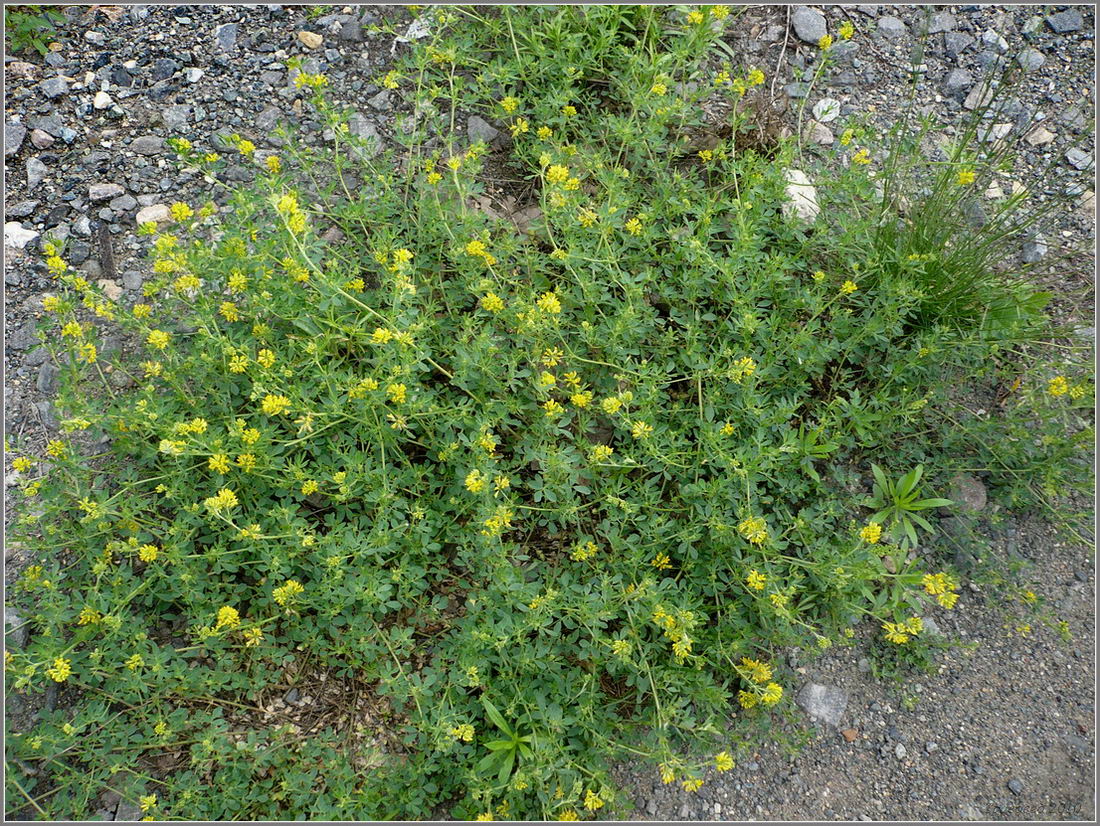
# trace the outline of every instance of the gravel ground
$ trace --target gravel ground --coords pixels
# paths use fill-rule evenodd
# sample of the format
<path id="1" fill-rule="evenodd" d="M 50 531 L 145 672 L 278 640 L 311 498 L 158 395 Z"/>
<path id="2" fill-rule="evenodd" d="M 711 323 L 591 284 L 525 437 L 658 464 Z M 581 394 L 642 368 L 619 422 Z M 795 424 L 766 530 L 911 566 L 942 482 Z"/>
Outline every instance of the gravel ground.
<path id="1" fill-rule="evenodd" d="M 401 7 L 333 7 L 333 13 L 311 18 L 301 6 L 129 6 L 115 20 L 105 12 L 69 7 L 58 50 L 45 57 L 5 57 L 5 424 L 7 433 L 37 450 L 58 428 L 51 401 L 58 374 L 33 334 L 43 295 L 51 288 L 37 248 L 46 232 L 68 240 L 70 261 L 109 290 L 132 299 L 141 293 L 145 241 L 134 236 L 138 212 L 180 200 L 196 203 L 211 198 L 210 184 L 175 167 L 162 142 L 169 136 L 186 136 L 199 148 L 218 148 L 219 135 L 238 133 L 268 152 L 280 146 L 269 130 L 285 119 L 316 140 L 322 128 L 304 114 L 285 60 L 302 56 L 306 70 L 328 73 L 334 100 L 357 109 L 356 130 L 390 144 L 404 101 L 377 83 L 392 59 L 393 35 L 370 33 L 370 27 L 390 18 L 403 30 L 410 17 Z M 1060 545 L 1046 526 L 1003 519 L 992 539 L 995 555 L 1029 562 L 1028 582 L 1074 634 L 1069 644 L 1035 621 L 1028 637 L 1014 632 L 1019 621 L 972 589 L 940 627 L 950 640 L 979 645 L 941 653 L 936 671 L 898 688 L 870 678 L 864 643 L 791 666 L 789 686 L 812 682 L 841 690 L 847 701 L 838 726 L 820 722 L 800 734 L 807 717 L 800 712 L 781 728 L 804 745 L 795 757 L 778 745 L 765 747 L 694 794 L 661 783 L 652 769 L 619 772 L 637 807 L 608 816 L 661 819 L 1094 819 L 1094 561 L 1090 549 Z M 762 66 L 793 113 L 805 97 L 806 127 L 821 145 L 833 145 L 849 115 L 886 129 L 907 96 L 915 48 L 919 71 L 918 106 L 949 137 L 956 133 L 986 69 L 1005 62 L 1022 68 L 1008 107 L 988 125 L 1019 141 L 1020 152 L 997 189 L 986 194 L 986 207 L 1018 184 L 1066 202 L 1043 238 L 1023 238 L 1007 267 L 1034 260 L 1041 278 L 1058 293 L 1057 315 L 1093 341 L 1095 20 L 1090 6 L 866 6 L 754 7 L 733 18 L 726 38 L 747 63 Z M 834 34 L 844 18 L 857 24 L 856 38 L 837 47 L 838 62 L 823 82 L 807 89 L 821 26 Z M 39 705 L 8 698 L 9 722 L 29 719 Z M 819 108 L 820 123 L 810 114 L 823 97 L 835 101 L 836 121 Z M 224 173 L 229 182 L 249 180 L 252 171 L 240 165 Z M 10 548 L 4 551 L 9 578 L 24 560 Z M 112 254 L 104 254 L 100 224 L 110 232 Z M 9 464 L 4 484 L 18 481 Z"/>

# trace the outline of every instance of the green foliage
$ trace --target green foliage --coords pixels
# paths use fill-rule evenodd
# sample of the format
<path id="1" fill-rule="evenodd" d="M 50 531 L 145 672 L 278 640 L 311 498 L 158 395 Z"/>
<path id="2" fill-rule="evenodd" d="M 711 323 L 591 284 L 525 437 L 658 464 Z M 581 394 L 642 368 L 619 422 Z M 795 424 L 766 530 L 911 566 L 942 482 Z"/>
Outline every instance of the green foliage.
<path id="1" fill-rule="evenodd" d="M 49 38 L 53 35 L 56 24 L 64 21 L 64 15 L 55 8 L 35 5 L 27 6 L 6 6 L 4 10 L 4 23 L 8 49 L 14 53 L 25 52 L 29 49 L 33 49 L 41 55 L 46 55 Z"/>
<path id="2" fill-rule="evenodd" d="M 919 465 L 902 476 L 897 482 L 891 481 L 877 465 L 872 463 L 871 468 L 875 478 L 872 495 L 866 504 L 877 511 L 869 520 L 874 523 L 887 523 L 887 536 L 902 548 L 915 547 L 918 543 L 916 525 L 931 533 L 935 530 L 925 517 L 921 516 L 919 511 L 952 505 L 953 501 L 943 498 L 921 498 L 918 484 L 923 473 L 923 466 Z"/>
<path id="3" fill-rule="evenodd" d="M 861 537 L 869 517 L 859 493 L 874 464 L 929 467 L 935 481 L 973 455 L 942 450 L 963 431 L 942 415 L 956 403 L 950 392 L 1004 347 L 966 312 L 943 324 L 929 316 L 917 265 L 904 256 L 883 263 L 874 217 L 855 205 L 875 203 L 874 181 L 857 161 L 835 176 L 827 229 L 812 229 L 784 213 L 785 172 L 799 148 L 745 143 L 756 130 L 750 100 L 763 78 L 746 67 L 712 70 L 723 7 L 434 8 L 433 31 L 384 82 L 407 92 L 412 110 L 396 125 L 406 150 L 376 155 L 323 97 L 324 78 L 299 73 L 299 86 L 334 139 L 320 150 L 294 140 L 273 160 L 242 139 L 228 149 L 266 170 L 223 209 L 174 204 L 168 232 L 150 225 L 152 273 L 136 306 L 112 302 L 46 248 L 60 291 L 45 302 L 63 385 L 58 402 L 65 436 L 24 462 L 18 529 L 43 555 L 12 587 L 33 636 L 7 667 L 10 687 L 42 691 L 51 680 L 78 688 L 82 699 L 8 739 L 10 755 L 35 770 L 8 770 L 9 806 L 33 797 L 45 818 L 86 818 L 108 784 L 164 819 L 381 819 L 590 816 L 615 800 L 607 763 L 627 756 L 656 763 L 663 776 L 697 789 L 709 764 L 699 750 L 744 752 L 787 707 L 792 678 L 777 661 L 783 647 L 844 643 L 864 617 L 909 645 L 919 616 L 958 599 L 951 578 L 932 579 L 906 548 Z M 1031 415 L 1051 433 L 1072 432 L 1084 414 L 1046 386 L 1051 370 L 1041 365 L 1030 380 Z M 459 112 L 479 112 L 513 136 L 507 154 L 455 141 Z M 696 152 L 688 137 L 713 99 L 728 111 L 728 138 Z M 899 519 L 913 517 L 918 475 L 880 490 Z M 180 158 L 213 174 L 225 160 L 182 139 L 171 142 Z M 522 220 L 486 182 L 510 179 Z M 301 685 L 303 713 L 280 700 Z M 133 357 L 107 349 L 120 334 Z"/>

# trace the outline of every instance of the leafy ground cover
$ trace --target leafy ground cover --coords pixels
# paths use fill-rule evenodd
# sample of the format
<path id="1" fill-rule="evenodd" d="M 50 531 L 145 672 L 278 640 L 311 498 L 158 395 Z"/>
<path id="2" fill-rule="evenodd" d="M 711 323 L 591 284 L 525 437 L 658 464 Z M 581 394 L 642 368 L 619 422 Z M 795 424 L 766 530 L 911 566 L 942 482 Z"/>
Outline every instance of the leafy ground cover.
<path id="1" fill-rule="evenodd" d="M 16 688 L 71 687 L 81 698 L 8 746 L 27 771 L 9 771 L 8 796 L 53 817 L 85 817 L 102 786 L 119 778 L 151 818 L 591 818 L 615 798 L 606 761 L 627 755 L 652 762 L 665 779 L 696 789 L 707 766 L 729 771 L 792 693 L 778 653 L 785 647 L 843 643 L 857 622 L 870 621 L 905 658 L 921 650 L 922 615 L 953 608 L 959 580 L 949 566 L 915 554 L 951 472 L 982 466 L 1017 507 L 1040 507 L 1088 480 L 1077 454 L 1091 433 L 1088 375 L 1044 363 L 1042 295 L 992 267 L 998 240 L 1038 219 L 1021 194 L 980 230 L 968 222 L 966 200 L 999 159 L 970 136 L 937 162 L 914 153 L 920 129 L 879 137 L 853 124 L 813 221 L 791 212 L 790 169 L 803 164 L 800 147 L 759 128 L 764 73 L 722 54 L 718 37 L 728 8 L 657 7 L 449 9 L 430 12 L 431 33 L 384 83 L 415 89 L 404 153 L 377 155 L 324 99 L 325 78 L 299 70 L 299 84 L 329 125 L 332 145 L 321 151 L 296 143 L 261 160 L 248 140 L 233 148 L 268 171 L 224 212 L 180 203 L 158 239 L 144 301 L 120 307 L 77 276 L 57 248 L 47 250 L 60 290 L 49 302 L 68 364 L 60 403 L 70 437 L 25 460 L 23 532 L 48 554 L 18 582 L 20 604 L 36 630 L 32 644 L 6 662 Z M 329 718 L 283 723 L 264 718 L 289 682 L 333 697 Z M 485 204 L 487 167 L 522 177 L 522 209 L 503 216 Z M 961 417 L 958 385 L 994 391 L 1008 374 L 1015 384 L 994 415 Z M 496 148 L 450 140 L 459 110 L 502 124 Z M 104 364 L 97 347 L 108 328 L 132 340 L 134 356 Z M 177 139 L 182 162 L 213 169 L 222 159 Z M 717 132 L 703 116 L 717 101 L 727 116 Z"/>

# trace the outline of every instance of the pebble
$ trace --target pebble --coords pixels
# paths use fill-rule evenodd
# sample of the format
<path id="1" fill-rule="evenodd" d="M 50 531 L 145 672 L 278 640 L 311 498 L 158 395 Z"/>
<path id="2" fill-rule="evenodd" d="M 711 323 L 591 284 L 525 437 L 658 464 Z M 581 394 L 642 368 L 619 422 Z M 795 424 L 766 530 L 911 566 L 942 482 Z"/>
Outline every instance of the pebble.
<path id="1" fill-rule="evenodd" d="M 109 94 L 103 90 L 96 93 L 93 102 L 93 107 L 98 110 L 102 110 L 110 107 L 113 101 Z"/>
<path id="2" fill-rule="evenodd" d="M 322 35 L 307 31 L 298 31 L 297 38 L 305 47 L 312 50 L 320 47 L 324 41 Z"/>
<path id="3" fill-rule="evenodd" d="M 39 393 L 46 394 L 52 393 L 56 387 L 57 378 L 59 371 L 57 367 L 51 363 L 47 361 L 40 366 L 36 381 L 36 387 Z"/>
<path id="4" fill-rule="evenodd" d="M 189 67 L 184 70 L 184 75 L 187 82 L 193 84 L 199 81 L 203 77 L 205 73 L 203 69 L 195 67 Z"/>
<path id="5" fill-rule="evenodd" d="M 954 98 L 962 98 L 965 94 L 973 85 L 973 76 L 968 70 L 957 68 L 950 71 L 945 78 L 943 86 L 944 92 L 947 96 Z"/>
<path id="6" fill-rule="evenodd" d="M 131 149 L 138 154 L 143 155 L 154 155 L 160 153 L 164 146 L 164 142 L 161 137 L 153 135 L 143 135 L 133 139 L 130 145 Z"/>
<path id="7" fill-rule="evenodd" d="M 184 104 L 176 104 L 168 107 L 161 112 L 161 118 L 168 129 L 175 131 L 181 131 L 187 128 L 189 124 L 191 115 L 191 106 Z"/>
<path id="8" fill-rule="evenodd" d="M 55 76 L 44 80 L 40 84 L 40 88 L 47 98 L 54 99 L 59 97 L 68 93 L 69 89 L 69 84 L 63 77 Z"/>
<path id="9" fill-rule="evenodd" d="M 782 207 L 784 216 L 790 219 L 794 217 L 807 221 L 813 221 L 820 212 L 815 188 L 808 177 L 803 171 L 796 169 L 787 169 L 784 174 L 787 183 L 785 191 L 787 198 Z"/>
<path id="10" fill-rule="evenodd" d="M 815 119 L 821 123 L 828 123 L 833 121 L 840 115 L 840 102 L 832 98 L 823 98 L 814 104 L 812 111 Z"/>
<path id="11" fill-rule="evenodd" d="M 881 35 L 890 39 L 899 39 L 903 37 L 908 33 L 908 29 L 904 22 L 895 16 L 886 15 L 878 19 L 877 26 L 877 32 Z"/>
<path id="12" fill-rule="evenodd" d="M 1026 140 L 1032 146 L 1044 146 L 1052 142 L 1056 135 L 1042 125 L 1038 126 L 1027 135 Z"/>
<path id="13" fill-rule="evenodd" d="M 957 59 L 959 55 L 975 42 L 974 37 L 962 32 L 948 32 L 944 34 L 944 46 L 946 55 L 952 59 Z"/>
<path id="14" fill-rule="evenodd" d="M 1069 9 L 1055 14 L 1048 15 L 1046 19 L 1047 24 L 1055 32 L 1061 34 L 1078 31 L 1084 27 L 1084 21 L 1080 12 L 1076 9 Z"/>
<path id="15" fill-rule="evenodd" d="M 797 705 L 813 718 L 838 728 L 849 701 L 848 692 L 840 688 L 809 682 L 802 687 L 796 698 Z"/>
<path id="16" fill-rule="evenodd" d="M 470 141 L 473 142 L 482 141 L 490 145 L 500 137 L 502 133 L 481 117 L 476 115 L 471 115 L 467 122 L 467 134 Z"/>
<path id="17" fill-rule="evenodd" d="M 802 41 L 815 45 L 828 33 L 824 15 L 818 10 L 805 6 L 796 6 L 792 12 L 791 21 L 792 27 L 795 33 Z"/>
<path id="18" fill-rule="evenodd" d="M 1093 155 L 1078 148 L 1073 148 L 1068 150 L 1065 156 L 1068 162 L 1075 168 L 1083 171 L 1090 168 L 1093 165 L 1094 159 Z"/>
<path id="19" fill-rule="evenodd" d="M 1007 787 L 1013 794 L 1018 795 L 1022 794 L 1024 790 L 1024 786 L 1021 780 L 1017 778 L 1012 778 L 1007 783 Z"/>
<path id="20" fill-rule="evenodd" d="M 955 508 L 962 511 L 977 512 L 985 508 L 987 501 L 987 493 L 984 484 L 974 475 L 967 473 L 960 473 L 951 478 L 948 498 L 954 502 Z"/>
<path id="21" fill-rule="evenodd" d="M 906 747 L 900 742 L 895 745 L 894 751 L 895 755 L 898 760 L 905 759 L 907 752 Z"/>
<path id="22" fill-rule="evenodd" d="M 53 145 L 55 141 L 54 137 L 48 133 L 40 129 L 33 129 L 30 134 L 31 143 L 37 148 L 42 150 L 47 149 Z"/>
<path id="23" fill-rule="evenodd" d="M 813 142 L 819 145 L 826 146 L 830 146 L 835 142 L 835 137 L 832 131 L 825 125 L 811 119 L 807 127 L 807 137 Z"/>
<path id="24" fill-rule="evenodd" d="M 5 606 L 4 610 L 5 630 L 5 643 L 19 649 L 23 649 L 27 644 L 29 637 L 29 629 L 18 612 L 14 609 Z"/>
<path id="25" fill-rule="evenodd" d="M 27 133 L 26 127 L 21 123 L 14 121 L 9 121 L 5 123 L 4 132 L 4 149 L 5 157 L 10 157 L 18 152 Z"/>
<path id="26" fill-rule="evenodd" d="M 239 24 L 235 23 L 226 23 L 216 27 L 214 34 L 215 38 L 215 51 L 229 51 L 235 46 L 239 28 Z"/>
<path id="27" fill-rule="evenodd" d="M 6 209 L 6 214 L 8 217 L 19 218 L 25 218 L 30 216 L 38 206 L 39 201 L 35 200 L 26 200 L 17 203 Z"/>
<path id="28" fill-rule="evenodd" d="M 954 29 L 956 24 L 954 16 L 947 12 L 933 14 L 928 22 L 927 34 L 935 34 L 949 32 Z"/>
<path id="29" fill-rule="evenodd" d="M 28 188 L 32 190 L 40 184 L 48 172 L 46 165 L 39 158 L 29 158 L 25 165 Z"/>
<path id="30" fill-rule="evenodd" d="M 104 45 L 106 41 L 106 37 L 103 33 L 94 31 L 87 31 L 84 35 L 85 41 L 94 45 L 100 46 Z"/>
<path id="31" fill-rule="evenodd" d="M 171 215 L 169 206 L 165 204 L 153 204 L 140 209 L 135 217 L 135 222 L 139 225 L 147 222 L 166 223 L 171 220 Z"/>
<path id="32" fill-rule="evenodd" d="M 1017 56 L 1017 62 L 1025 72 L 1030 72 L 1035 71 L 1042 67 L 1045 63 L 1046 59 L 1044 55 L 1036 49 L 1032 48 L 1028 48 L 1020 52 Z"/>
<path id="33" fill-rule="evenodd" d="M 988 48 L 995 50 L 998 54 L 1004 54 L 1009 50 L 1009 45 L 1006 39 L 999 33 L 993 29 L 988 29 L 982 34 L 981 39 L 982 44 Z"/>
<path id="34" fill-rule="evenodd" d="M 121 185 L 114 183 L 95 183 L 88 186 L 88 193 L 89 199 L 93 202 L 98 202 L 115 198 L 125 193 L 125 189 Z"/>
<path id="35" fill-rule="evenodd" d="M 1040 235 L 1034 239 L 1028 240 L 1023 244 L 1022 253 L 1022 262 L 1029 264 L 1037 263 L 1044 258 L 1048 250 L 1047 244 Z"/>

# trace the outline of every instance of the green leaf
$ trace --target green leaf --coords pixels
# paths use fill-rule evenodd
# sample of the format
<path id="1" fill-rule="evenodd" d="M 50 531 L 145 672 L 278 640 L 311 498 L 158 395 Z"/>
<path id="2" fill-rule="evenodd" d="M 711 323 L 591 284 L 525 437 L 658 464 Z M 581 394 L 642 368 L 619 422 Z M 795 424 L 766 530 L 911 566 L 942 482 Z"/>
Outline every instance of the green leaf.
<path id="1" fill-rule="evenodd" d="M 502 731 L 511 738 L 515 737 L 514 733 L 498 710 L 485 695 L 481 695 L 482 703 L 490 720 Z"/>

